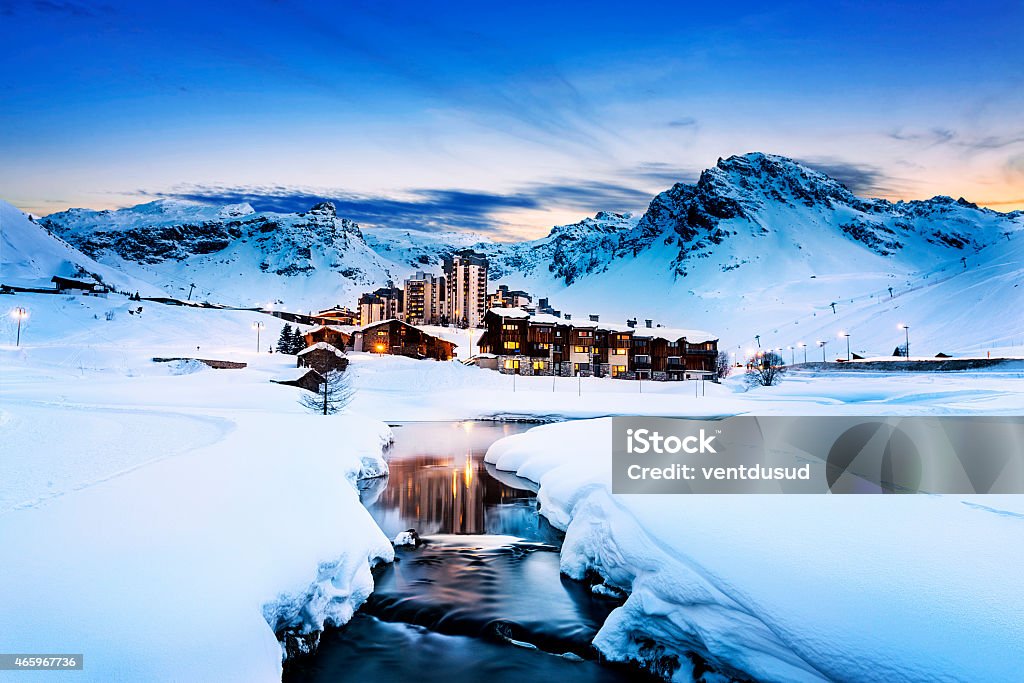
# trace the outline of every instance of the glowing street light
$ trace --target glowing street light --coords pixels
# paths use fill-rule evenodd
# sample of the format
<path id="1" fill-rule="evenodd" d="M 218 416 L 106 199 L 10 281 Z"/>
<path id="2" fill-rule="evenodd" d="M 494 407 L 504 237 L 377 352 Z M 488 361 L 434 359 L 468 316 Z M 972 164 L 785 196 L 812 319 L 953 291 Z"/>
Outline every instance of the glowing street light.
<path id="1" fill-rule="evenodd" d="M 825 347 L 829 341 L 825 340 L 818 340 L 817 343 L 822 349 L 822 362 L 825 363 L 826 361 L 825 351 Z"/>
<path id="2" fill-rule="evenodd" d="M 850 333 L 840 331 L 838 336 L 841 338 L 844 337 L 846 338 L 847 348 L 847 361 L 850 361 L 852 357 L 850 347 Z"/>
<path id="3" fill-rule="evenodd" d="M 797 345 L 803 349 L 804 359 L 804 364 L 808 363 L 807 362 L 807 344 L 802 342 L 801 342 Z"/>
<path id="4" fill-rule="evenodd" d="M 22 320 L 28 317 L 28 313 L 26 309 L 22 307 L 16 307 L 11 312 L 11 316 L 17 320 L 17 331 L 16 346 L 20 346 L 20 333 L 22 322 Z"/>
<path id="5" fill-rule="evenodd" d="M 266 326 L 262 321 L 253 321 L 252 328 L 256 331 L 257 339 L 257 344 L 256 349 L 258 354 L 260 350 L 260 334 L 261 330 Z"/>
<path id="6" fill-rule="evenodd" d="M 791 349 L 791 364 L 795 366 L 795 347 L 791 345 L 788 347 L 790 351 Z"/>
<path id="7" fill-rule="evenodd" d="M 910 358 L 909 345 L 909 324 L 902 323 L 897 327 L 904 330 L 906 335 L 905 353 L 905 357 Z"/>
<path id="8" fill-rule="evenodd" d="M 381 343 L 377 343 L 375 346 L 375 351 L 379 354 L 383 355 L 383 354 L 385 350 L 385 345 Z"/>

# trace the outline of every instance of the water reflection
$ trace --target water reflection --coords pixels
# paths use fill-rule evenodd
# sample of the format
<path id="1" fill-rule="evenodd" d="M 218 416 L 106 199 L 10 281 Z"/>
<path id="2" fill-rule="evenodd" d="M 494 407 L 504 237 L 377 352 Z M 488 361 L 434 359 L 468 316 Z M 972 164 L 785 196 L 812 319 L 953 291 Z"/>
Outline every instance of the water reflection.
<path id="1" fill-rule="evenodd" d="M 394 427 L 396 443 L 387 456 L 391 473 L 386 481 L 380 480 L 362 493 L 361 499 L 389 538 L 405 529 L 415 528 L 421 536 L 436 534 L 492 534 L 511 535 L 533 540 L 551 540 L 552 532 L 538 521 L 533 484 L 510 473 L 491 476 L 497 471 L 482 462 L 487 447 L 497 439 L 526 430 L 530 425 L 499 423 L 460 422 L 456 423 L 414 423 Z"/>
<path id="2" fill-rule="evenodd" d="M 353 620 L 341 630 L 326 632 L 315 656 L 286 662 L 284 680 L 289 683 L 303 681 L 463 681 L 516 682 L 528 679 L 563 682 L 652 681 L 634 668 L 598 664 L 591 641 L 616 603 L 592 593 L 587 585 L 560 576 L 558 551 L 562 538 L 538 512 L 534 483 L 483 463 L 485 450 L 497 439 L 527 430 L 531 425 L 462 422 L 458 423 L 413 423 L 394 427 L 396 443 L 387 455 L 391 475 L 362 483 L 361 500 L 389 538 L 406 529 L 415 528 L 425 543 L 420 548 L 397 548 L 396 561 L 375 570 L 375 590 Z"/>

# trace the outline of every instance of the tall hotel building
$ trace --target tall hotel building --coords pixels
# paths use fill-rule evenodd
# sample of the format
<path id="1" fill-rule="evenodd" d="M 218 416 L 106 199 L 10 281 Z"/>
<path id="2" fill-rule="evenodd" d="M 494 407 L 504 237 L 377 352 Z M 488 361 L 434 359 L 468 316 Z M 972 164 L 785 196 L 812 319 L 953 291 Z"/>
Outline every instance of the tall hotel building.
<path id="1" fill-rule="evenodd" d="M 450 324 L 471 327 L 481 327 L 487 307 L 488 260 L 481 255 L 471 252 L 463 252 L 444 259 L 444 270 L 447 293 L 445 305 Z"/>

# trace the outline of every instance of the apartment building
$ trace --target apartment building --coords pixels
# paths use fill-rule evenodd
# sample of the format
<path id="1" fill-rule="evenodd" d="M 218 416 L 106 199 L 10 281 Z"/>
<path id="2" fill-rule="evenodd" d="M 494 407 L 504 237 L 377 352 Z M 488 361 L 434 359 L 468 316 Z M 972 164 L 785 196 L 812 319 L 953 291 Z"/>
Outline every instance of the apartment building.
<path id="1" fill-rule="evenodd" d="M 448 324 L 447 315 L 445 309 L 446 295 L 445 276 L 436 276 L 420 271 L 404 282 L 404 319 L 411 324 Z"/>
<path id="2" fill-rule="evenodd" d="M 444 259 L 444 274 L 446 294 L 445 311 L 450 324 L 463 327 L 481 327 L 487 307 L 488 262 L 486 258 L 471 251 L 464 251 Z"/>
<path id="3" fill-rule="evenodd" d="M 639 328 L 634 320 L 623 324 L 601 322 L 596 315 L 580 321 L 545 314 L 533 315 L 520 308 L 494 308 L 487 311 L 484 320 L 485 331 L 478 343 L 480 352 L 496 355 L 499 372 L 520 374 L 571 376 L 594 376 L 627 379 L 677 380 L 705 377 L 714 374 L 719 340 L 705 331 L 656 326 L 651 319 Z"/>
<path id="4" fill-rule="evenodd" d="M 362 295 L 359 300 L 359 325 L 363 326 L 376 322 L 393 319 L 401 319 L 404 311 L 403 301 L 404 295 L 401 289 L 394 287 L 385 287 Z"/>

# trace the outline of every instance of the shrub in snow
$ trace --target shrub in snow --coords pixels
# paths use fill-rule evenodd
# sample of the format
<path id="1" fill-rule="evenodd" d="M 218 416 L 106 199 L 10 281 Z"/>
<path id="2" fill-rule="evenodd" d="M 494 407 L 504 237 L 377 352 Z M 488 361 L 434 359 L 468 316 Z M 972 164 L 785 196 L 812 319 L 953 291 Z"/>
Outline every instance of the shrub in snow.
<path id="1" fill-rule="evenodd" d="M 746 372 L 745 380 L 748 386 L 773 386 L 779 383 L 786 371 L 783 360 L 779 354 L 769 351 L 759 358 Z"/>
<path id="2" fill-rule="evenodd" d="M 715 370 L 717 379 L 721 380 L 727 377 L 731 371 L 731 366 L 728 353 L 720 351 L 716 358 Z"/>
<path id="3" fill-rule="evenodd" d="M 303 393 L 299 400 L 300 404 L 313 412 L 322 413 L 323 415 L 336 414 L 345 408 L 351 400 L 354 394 L 354 390 L 346 374 L 341 371 L 334 370 L 326 373 L 325 380 L 320 386 L 319 390 L 315 396 L 308 393 Z"/>

